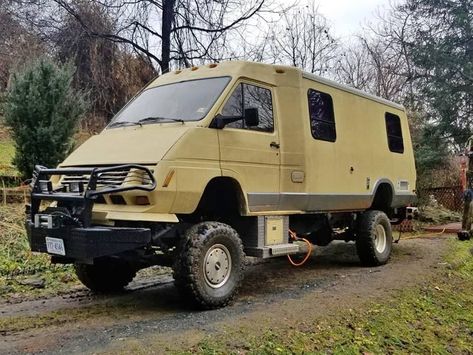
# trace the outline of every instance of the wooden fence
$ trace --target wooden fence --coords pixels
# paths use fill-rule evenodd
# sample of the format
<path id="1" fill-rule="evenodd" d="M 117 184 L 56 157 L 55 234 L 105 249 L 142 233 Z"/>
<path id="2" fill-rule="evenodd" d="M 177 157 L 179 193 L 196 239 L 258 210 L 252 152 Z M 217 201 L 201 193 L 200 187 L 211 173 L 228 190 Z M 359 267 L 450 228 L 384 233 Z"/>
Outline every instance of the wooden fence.
<path id="1" fill-rule="evenodd" d="M 460 212 L 463 208 L 463 190 L 462 186 L 450 186 L 446 187 L 440 187 L 424 189 L 420 189 L 417 193 L 420 203 L 425 203 L 431 199 L 435 199 L 439 204 L 448 209 L 454 211 Z"/>
<path id="2" fill-rule="evenodd" d="M 28 185 L 16 187 L 5 187 L 5 184 L 0 183 L 0 203 L 4 204 L 16 202 L 22 202 L 26 203 L 29 201 L 29 197 L 30 189 Z"/>

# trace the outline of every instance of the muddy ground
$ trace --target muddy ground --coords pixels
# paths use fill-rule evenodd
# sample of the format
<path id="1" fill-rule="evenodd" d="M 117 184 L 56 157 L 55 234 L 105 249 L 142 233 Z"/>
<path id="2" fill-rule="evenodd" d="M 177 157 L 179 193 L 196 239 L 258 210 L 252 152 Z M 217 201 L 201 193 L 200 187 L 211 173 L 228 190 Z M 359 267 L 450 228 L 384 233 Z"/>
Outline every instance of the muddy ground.
<path id="1" fill-rule="evenodd" d="M 161 353 L 191 349 L 206 336 L 242 329 L 258 333 L 265 329 L 285 327 L 289 328 L 305 317 L 329 316 L 346 312 L 356 312 L 356 308 L 371 302 L 389 301 L 397 290 L 435 280 L 436 273 L 446 267 L 442 257 L 447 248 L 449 236 L 433 236 L 404 240 L 394 246 L 393 255 L 389 264 L 375 268 L 360 268 L 353 243 L 336 243 L 324 248 L 317 248 L 307 264 L 299 268 L 292 267 L 285 258 L 274 259 L 263 263 L 250 262 L 242 289 L 234 304 L 223 309 L 208 311 L 196 311 L 189 308 L 179 297 L 173 285 L 171 275 L 165 270 L 160 270 L 159 275 L 149 276 L 134 281 L 125 293 L 113 296 L 94 295 L 83 288 L 77 288 L 61 296 L 43 299 L 10 302 L 0 301 L 0 353 L 106 353 L 129 352 L 138 349 L 145 353 Z M 237 347 L 240 340 L 233 337 L 227 341 Z"/>

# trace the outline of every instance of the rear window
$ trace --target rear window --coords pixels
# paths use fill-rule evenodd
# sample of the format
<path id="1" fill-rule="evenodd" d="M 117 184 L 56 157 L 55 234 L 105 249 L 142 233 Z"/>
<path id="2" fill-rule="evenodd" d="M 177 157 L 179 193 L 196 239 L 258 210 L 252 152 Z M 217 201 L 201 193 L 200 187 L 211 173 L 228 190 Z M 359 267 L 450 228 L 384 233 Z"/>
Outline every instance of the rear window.
<path id="1" fill-rule="evenodd" d="M 308 101 L 311 132 L 314 139 L 332 142 L 336 142 L 336 131 L 334 114 L 332 98 L 329 94 L 317 91 L 313 89 L 308 89 Z"/>
<path id="2" fill-rule="evenodd" d="M 385 117 L 387 137 L 389 150 L 396 153 L 403 153 L 404 151 L 403 139 L 401 125 L 399 116 L 391 113 L 386 112 Z"/>

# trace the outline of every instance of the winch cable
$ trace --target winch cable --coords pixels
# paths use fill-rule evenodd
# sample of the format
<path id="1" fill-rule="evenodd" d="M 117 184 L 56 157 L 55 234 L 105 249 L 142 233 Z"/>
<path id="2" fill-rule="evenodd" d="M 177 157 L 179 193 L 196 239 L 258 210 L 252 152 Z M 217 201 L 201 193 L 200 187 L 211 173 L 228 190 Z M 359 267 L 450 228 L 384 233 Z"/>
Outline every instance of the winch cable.
<path id="1" fill-rule="evenodd" d="M 298 262 L 293 261 L 290 255 L 286 255 L 290 263 L 294 266 L 299 267 L 297 266 L 302 266 L 309 258 L 312 252 L 312 245 L 307 239 L 298 237 L 296 233 L 291 230 L 289 230 L 289 235 L 292 240 L 297 241 L 303 241 L 308 244 L 308 249 L 307 253 L 301 262 L 296 263 Z"/>

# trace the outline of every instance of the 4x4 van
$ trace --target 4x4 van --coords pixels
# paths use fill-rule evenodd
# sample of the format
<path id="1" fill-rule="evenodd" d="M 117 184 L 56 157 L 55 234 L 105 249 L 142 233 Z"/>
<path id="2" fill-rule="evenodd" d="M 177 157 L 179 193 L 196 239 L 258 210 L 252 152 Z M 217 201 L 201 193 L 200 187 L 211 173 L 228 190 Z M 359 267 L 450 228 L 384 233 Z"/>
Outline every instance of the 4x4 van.
<path id="1" fill-rule="evenodd" d="M 224 62 L 174 71 L 158 77 L 123 108 L 100 134 L 92 137 L 71 154 L 58 168 L 36 167 L 32 182 L 31 204 L 27 224 L 31 250 L 52 254 L 53 263 L 73 263 L 79 279 L 90 289 L 101 292 L 120 290 L 129 283 L 139 269 L 155 265 L 173 266 L 176 286 L 192 301 L 204 308 L 223 307 L 233 298 L 242 280 L 246 255 L 264 258 L 309 253 L 312 244 L 324 246 L 336 239 L 355 242 L 362 264 L 373 266 L 386 263 L 391 253 L 392 241 L 391 223 L 397 223 L 405 217 L 405 209 L 415 198 L 415 166 L 406 113 L 402 106 L 291 67 L 247 62 Z"/>

